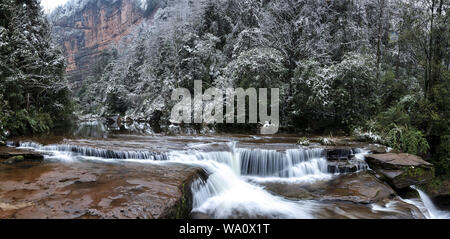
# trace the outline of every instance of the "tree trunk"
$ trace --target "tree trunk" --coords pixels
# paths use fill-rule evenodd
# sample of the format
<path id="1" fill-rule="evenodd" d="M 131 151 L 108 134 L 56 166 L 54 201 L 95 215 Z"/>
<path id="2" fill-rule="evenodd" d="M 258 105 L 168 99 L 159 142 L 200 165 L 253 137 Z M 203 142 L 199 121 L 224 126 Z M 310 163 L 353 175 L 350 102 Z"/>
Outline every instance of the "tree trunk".
<path id="1" fill-rule="evenodd" d="M 380 78 L 380 74 L 381 56 L 381 45 L 382 31 L 383 19 L 382 21 L 383 16 L 383 12 L 385 1 L 386 0 L 380 0 L 378 1 L 379 7 L 379 12 L 378 27 L 377 46 L 377 80 L 381 79 Z"/>

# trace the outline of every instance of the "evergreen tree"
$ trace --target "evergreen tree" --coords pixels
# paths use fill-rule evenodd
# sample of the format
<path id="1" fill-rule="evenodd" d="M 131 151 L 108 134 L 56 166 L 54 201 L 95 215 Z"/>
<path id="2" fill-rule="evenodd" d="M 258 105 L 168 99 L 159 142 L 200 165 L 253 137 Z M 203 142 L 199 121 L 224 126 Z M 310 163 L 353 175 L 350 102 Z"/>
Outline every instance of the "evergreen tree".
<path id="1" fill-rule="evenodd" d="M 19 1 L 7 0 L 0 3 L 0 13 L 2 17 L 0 29 L 2 62 L 0 76 L 3 100 L 0 114 L 0 119 L 5 128 L 10 131 L 12 135 L 27 133 L 34 133 L 47 131 L 58 123 L 66 123 L 71 112 L 70 92 L 64 79 L 64 58 L 60 50 L 52 42 L 50 25 L 42 11 L 39 0 L 26 0 Z"/>

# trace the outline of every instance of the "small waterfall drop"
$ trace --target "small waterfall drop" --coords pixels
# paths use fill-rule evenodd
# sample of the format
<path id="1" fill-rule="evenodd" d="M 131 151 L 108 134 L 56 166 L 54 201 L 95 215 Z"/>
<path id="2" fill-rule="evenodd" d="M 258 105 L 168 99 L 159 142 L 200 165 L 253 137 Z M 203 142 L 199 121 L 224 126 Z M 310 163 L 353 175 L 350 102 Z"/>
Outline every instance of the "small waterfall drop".
<path id="1" fill-rule="evenodd" d="M 193 211 L 198 212 L 205 213 L 215 218 L 230 218 L 242 216 L 246 218 L 312 218 L 312 212 L 316 204 L 308 201 L 302 202 L 290 201 L 278 196 L 272 195 L 261 187 L 245 181 L 240 175 L 238 171 L 239 167 L 234 167 L 239 161 L 239 153 L 223 152 L 201 152 L 191 151 L 189 152 L 171 152 L 169 155 L 170 161 L 188 165 L 202 167 L 209 175 L 208 180 L 198 179 L 191 186 L 193 194 Z"/>
<path id="2" fill-rule="evenodd" d="M 37 143 L 31 142 L 20 142 L 18 146 L 25 149 L 32 149 L 38 151 L 48 152 L 52 152 L 56 153 L 59 152 L 72 153 L 83 156 L 100 158 L 109 159 L 122 159 L 147 160 L 164 161 L 168 160 L 166 154 L 162 153 L 158 153 L 146 151 L 128 151 L 114 150 L 95 148 L 83 146 L 62 144 L 48 145 L 42 145 Z"/>
<path id="3" fill-rule="evenodd" d="M 442 210 L 437 209 L 433 202 L 432 201 L 427 194 L 415 186 L 411 186 L 411 188 L 417 191 L 420 197 L 420 199 L 423 204 L 423 206 L 419 204 L 413 200 L 404 200 L 412 204 L 419 208 L 428 219 L 450 219 L 450 212 L 440 211 Z"/>
<path id="4" fill-rule="evenodd" d="M 273 150 L 251 149 L 240 149 L 241 173 L 243 175 L 265 177 L 282 177 L 286 178 L 293 177 L 298 177 L 310 174 L 314 174 L 327 173 L 327 162 L 324 156 L 324 151 L 321 149 L 310 149 L 306 150 L 302 149 L 290 149 L 284 152 L 280 152 Z"/>
<path id="5" fill-rule="evenodd" d="M 366 171 L 370 169 L 368 164 L 366 163 L 365 158 L 366 155 L 370 153 L 369 152 L 368 150 L 360 149 L 352 149 L 353 154 L 355 155 L 354 159 L 351 159 L 350 162 L 356 165 L 357 169 L 358 172 L 362 171 Z"/>
<path id="6" fill-rule="evenodd" d="M 313 183 L 319 180 L 327 180 L 334 176 L 328 170 L 328 165 L 325 149 L 309 149 L 297 148 L 280 151 L 264 149 L 237 148 L 235 142 L 226 143 L 228 147 L 221 151 L 210 151 L 206 152 L 192 147 L 188 150 L 178 150 L 165 153 L 158 153 L 147 151 L 138 151 L 134 150 L 128 151 L 104 149 L 84 146 L 63 144 L 43 145 L 31 142 L 20 142 L 17 146 L 55 154 L 54 158 L 61 158 L 70 160 L 79 158 L 84 159 L 102 160 L 107 159 L 136 161 L 142 163 L 169 164 L 182 164 L 202 168 L 208 173 L 208 179 L 197 179 L 191 186 L 193 197 L 193 212 L 204 213 L 215 218 L 313 218 L 314 211 L 321 207 L 320 203 L 307 200 L 289 200 L 281 196 L 274 195 L 261 186 L 261 182 L 290 183 Z M 353 160 L 364 168 L 364 152 L 357 152 Z"/>

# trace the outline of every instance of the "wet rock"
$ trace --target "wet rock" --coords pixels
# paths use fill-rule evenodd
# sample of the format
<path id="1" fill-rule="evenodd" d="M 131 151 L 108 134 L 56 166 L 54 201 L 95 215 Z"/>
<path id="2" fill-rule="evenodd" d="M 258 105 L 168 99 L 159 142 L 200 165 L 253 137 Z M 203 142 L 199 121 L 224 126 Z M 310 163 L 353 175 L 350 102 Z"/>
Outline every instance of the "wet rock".
<path id="1" fill-rule="evenodd" d="M 326 151 L 327 159 L 332 161 L 335 160 L 346 160 L 354 158 L 354 150 L 350 148 L 335 148 L 331 149 L 326 149 Z"/>
<path id="2" fill-rule="evenodd" d="M 332 162 L 328 162 L 328 172 L 331 173 L 353 173 L 357 171 L 358 171 L 358 166 L 347 161 L 334 161 Z"/>
<path id="3" fill-rule="evenodd" d="M 323 208 L 317 212 L 317 218 L 330 219 L 330 218 L 335 219 L 425 219 L 425 217 L 419 209 L 413 205 L 404 202 L 397 198 L 393 199 L 388 199 L 372 204 L 359 204 L 341 201 L 327 201 L 323 202 Z"/>
<path id="4" fill-rule="evenodd" d="M 381 154 L 388 153 L 387 151 L 387 147 L 382 145 L 376 144 L 370 144 L 365 148 L 368 150 L 373 154 Z"/>
<path id="5" fill-rule="evenodd" d="M 24 150 L 20 150 L 12 148 L 6 147 L 1 147 L 0 150 L 0 162 L 4 163 L 5 164 L 13 164 L 21 162 L 39 162 L 41 161 L 45 158 L 42 154 L 30 151 Z"/>
<path id="6" fill-rule="evenodd" d="M 366 161 L 370 167 L 383 177 L 388 183 L 396 189 L 401 189 L 406 188 L 412 185 L 420 185 L 425 183 L 432 179 L 434 175 L 433 165 L 423 160 L 419 156 L 408 154 L 398 153 L 389 153 L 385 154 L 372 154 L 366 156 Z"/>
<path id="7" fill-rule="evenodd" d="M 388 186 L 384 184 L 375 177 L 369 173 L 363 173 L 359 174 L 343 175 L 332 181 L 331 181 L 325 191 L 323 191 L 322 200 L 345 201 L 349 201 L 357 203 L 373 203 L 382 200 L 395 197 L 396 195 L 393 189 Z"/>
<path id="8" fill-rule="evenodd" d="M 6 142 L 0 139 L 0 148 L 2 146 L 6 146 Z"/>
<path id="9" fill-rule="evenodd" d="M 101 164 L 93 162 L 87 162 L 71 164 L 64 164 L 57 162 L 48 162 L 28 167 L 22 167 L 18 165 L 10 165 L 0 164 L 0 210 L 0 218 L 93 218 L 141 218 L 145 219 L 160 218 L 188 218 L 192 208 L 192 202 L 191 183 L 200 177 L 206 179 L 207 177 L 203 169 L 181 165 L 172 165 L 168 166 L 132 163 L 122 164 Z"/>
<path id="10" fill-rule="evenodd" d="M 392 188 L 385 184 L 370 173 L 353 173 L 355 174 L 340 175 L 329 181 L 316 182 L 312 184 L 290 184 L 270 183 L 264 184 L 267 190 L 283 196 L 290 199 L 314 199 L 324 201 L 345 201 L 355 203 L 361 203 L 368 204 L 395 197 L 396 193 Z"/>
<path id="11" fill-rule="evenodd" d="M 21 162 L 22 162 L 26 159 L 24 157 L 20 155 L 21 156 L 14 156 L 4 161 L 4 164 L 13 164 Z"/>

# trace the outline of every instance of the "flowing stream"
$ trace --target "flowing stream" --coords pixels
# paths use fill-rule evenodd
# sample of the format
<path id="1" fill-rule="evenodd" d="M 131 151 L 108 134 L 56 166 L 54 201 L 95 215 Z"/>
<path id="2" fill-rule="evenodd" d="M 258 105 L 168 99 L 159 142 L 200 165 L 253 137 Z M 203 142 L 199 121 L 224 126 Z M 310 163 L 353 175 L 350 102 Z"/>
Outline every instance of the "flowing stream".
<path id="1" fill-rule="evenodd" d="M 416 199 L 414 199 L 404 200 L 409 203 L 413 204 L 419 208 L 426 217 L 428 219 L 450 219 L 450 212 L 443 211 L 438 209 L 434 204 L 427 194 L 418 188 L 414 186 L 410 187 L 417 191 L 420 197 L 420 200 Z"/>
<path id="2" fill-rule="evenodd" d="M 21 142 L 19 147 L 48 153 L 46 158 L 50 160 L 80 161 L 87 160 L 94 160 L 112 162 L 129 162 L 159 164 L 164 165 L 180 164 L 204 168 L 208 175 L 208 180 L 198 179 L 192 184 L 193 200 L 193 208 L 192 213 L 197 213 L 214 218 L 321 218 L 325 207 L 335 208 L 333 213 L 339 214 L 347 205 L 325 204 L 319 200 L 305 199 L 289 199 L 266 190 L 264 183 L 272 183 L 302 185 L 314 185 L 318 182 L 326 182 L 338 176 L 340 173 L 330 173 L 324 149 L 291 148 L 279 150 L 273 149 L 249 148 L 237 147 L 237 142 L 223 142 L 219 150 L 210 149 L 206 150 L 198 149 L 206 146 L 217 145 L 217 143 L 205 143 L 191 144 L 179 150 L 172 150 L 165 152 L 157 152 L 142 150 L 132 150 L 105 149 L 83 145 L 61 144 L 42 145 L 32 142 Z M 420 200 L 401 199 L 407 203 L 418 207 L 427 218 L 450 218 L 449 213 L 438 210 L 424 192 L 414 187 L 420 195 Z M 372 204 L 367 210 L 374 214 L 385 212 L 395 213 L 399 210 L 396 206 L 396 201 L 382 205 Z M 355 156 L 351 163 L 355 164 L 359 171 L 366 171 L 368 167 L 364 160 L 364 156 L 368 151 L 358 149 L 353 152 Z M 332 214 L 324 217 L 334 217 Z M 367 206 L 355 205 L 359 207 Z"/>

